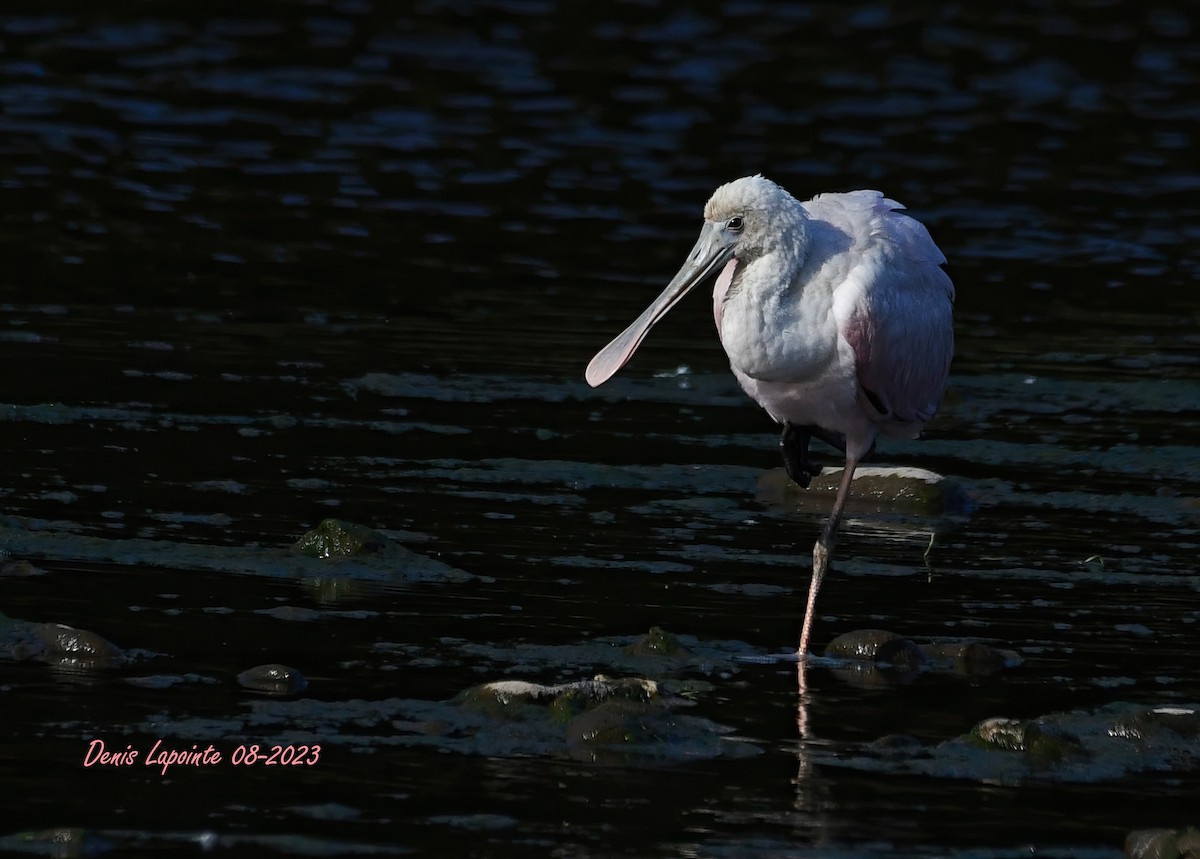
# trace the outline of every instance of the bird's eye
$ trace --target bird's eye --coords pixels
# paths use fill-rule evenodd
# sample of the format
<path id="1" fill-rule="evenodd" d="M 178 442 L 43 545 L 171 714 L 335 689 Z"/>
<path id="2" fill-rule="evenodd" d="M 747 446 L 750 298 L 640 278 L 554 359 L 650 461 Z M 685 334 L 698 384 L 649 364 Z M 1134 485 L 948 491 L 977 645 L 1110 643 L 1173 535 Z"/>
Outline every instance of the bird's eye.
<path id="1" fill-rule="evenodd" d="M 732 232 L 741 232 L 744 226 L 744 222 L 742 216 L 734 216 L 727 221 L 726 225 L 726 229 Z"/>

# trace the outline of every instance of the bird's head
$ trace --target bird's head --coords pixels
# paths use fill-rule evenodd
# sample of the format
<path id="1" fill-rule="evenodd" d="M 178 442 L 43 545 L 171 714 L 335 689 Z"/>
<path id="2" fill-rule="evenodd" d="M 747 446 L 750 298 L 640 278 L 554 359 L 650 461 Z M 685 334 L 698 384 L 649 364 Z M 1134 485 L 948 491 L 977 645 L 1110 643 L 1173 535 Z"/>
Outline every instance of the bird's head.
<path id="1" fill-rule="evenodd" d="M 760 257 L 785 247 L 802 254 L 806 242 L 804 209 L 787 191 L 759 174 L 739 179 L 718 187 L 704 208 L 705 221 L 698 240 L 681 268 L 665 289 L 637 319 L 592 359 L 584 376 L 590 385 L 597 386 L 611 377 L 630 359 L 651 328 L 692 288 L 714 276 L 733 261 L 747 264 Z"/>
<path id="2" fill-rule="evenodd" d="M 709 252 L 717 253 L 728 250 L 728 257 L 747 262 L 777 250 L 784 244 L 791 246 L 803 245 L 805 238 L 805 213 L 798 201 L 779 185 L 759 175 L 739 179 L 721 186 L 716 190 L 705 206 L 705 225 L 694 253 L 704 245 Z"/>

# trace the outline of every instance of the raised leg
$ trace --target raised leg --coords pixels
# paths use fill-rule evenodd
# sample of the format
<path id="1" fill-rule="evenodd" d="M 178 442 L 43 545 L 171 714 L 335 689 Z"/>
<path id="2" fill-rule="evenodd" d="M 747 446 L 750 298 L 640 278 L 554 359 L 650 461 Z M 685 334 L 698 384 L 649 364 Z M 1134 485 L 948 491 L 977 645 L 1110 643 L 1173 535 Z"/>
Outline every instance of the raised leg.
<path id="1" fill-rule="evenodd" d="M 820 474 L 822 467 L 812 459 L 809 449 L 811 439 L 816 438 L 844 453 L 846 446 L 844 437 L 840 434 L 827 431 L 816 426 L 798 426 L 791 424 L 785 424 L 781 434 L 779 445 L 787 474 L 796 484 L 805 489 L 809 487 L 811 478 Z M 869 458 L 875 449 L 874 441 L 869 450 L 858 461 Z"/>
<path id="2" fill-rule="evenodd" d="M 849 493 L 854 471 L 857 465 L 856 461 L 848 456 L 830 515 L 813 550 L 813 568 L 807 607 L 802 627 L 798 651 L 800 659 L 806 658 L 813 623 L 818 592 L 833 553 L 844 508 Z"/>
<path id="3" fill-rule="evenodd" d="M 807 489 L 812 477 L 820 473 L 821 467 L 813 463 L 808 449 L 813 427 L 798 427 L 789 423 L 784 425 L 779 444 L 787 474 L 801 488 Z"/>

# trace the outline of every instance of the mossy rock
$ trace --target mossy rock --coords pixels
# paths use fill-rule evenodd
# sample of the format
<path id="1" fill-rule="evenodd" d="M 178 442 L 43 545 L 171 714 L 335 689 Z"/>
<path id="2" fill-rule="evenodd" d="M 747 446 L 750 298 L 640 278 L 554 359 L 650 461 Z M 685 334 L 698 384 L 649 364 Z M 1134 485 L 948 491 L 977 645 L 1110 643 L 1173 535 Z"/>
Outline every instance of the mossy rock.
<path id="1" fill-rule="evenodd" d="M 294 545 L 294 549 L 302 554 L 317 558 L 349 557 L 373 554 L 382 550 L 390 544 L 389 540 L 381 534 L 365 526 L 337 519 L 330 518 L 324 520 L 314 529 L 304 534 Z"/>
<path id="2" fill-rule="evenodd" d="M 975 725 L 968 734 L 967 740 L 972 744 L 987 749 L 1019 752 L 1024 750 L 1026 725 L 1025 721 L 1000 717 L 993 717 L 984 720 Z"/>
<path id="3" fill-rule="evenodd" d="M 676 636 L 655 625 L 644 635 L 625 647 L 623 651 L 629 655 L 640 656 L 650 655 L 675 657 L 687 655 L 688 651 L 680 643 Z"/>

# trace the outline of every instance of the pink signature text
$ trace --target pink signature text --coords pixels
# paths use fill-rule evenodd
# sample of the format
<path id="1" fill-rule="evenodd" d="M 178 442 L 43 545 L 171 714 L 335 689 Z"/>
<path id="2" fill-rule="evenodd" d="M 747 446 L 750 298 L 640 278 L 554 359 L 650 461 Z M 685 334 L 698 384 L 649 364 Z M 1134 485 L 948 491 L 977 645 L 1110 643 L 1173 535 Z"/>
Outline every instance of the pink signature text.
<path id="1" fill-rule="evenodd" d="M 239 744 L 227 757 L 210 743 L 202 749 L 199 744 L 192 744 L 190 748 L 179 748 L 166 745 L 162 739 L 156 740 L 146 755 L 129 743 L 122 750 L 110 750 L 102 738 L 90 740 L 82 761 L 84 768 L 135 767 L 140 760 L 142 765 L 158 768 L 161 775 L 165 776 L 172 767 L 212 767 L 227 762 L 233 766 L 312 766 L 320 760 L 321 746 L 302 744 L 273 745 L 257 744 Z"/>

